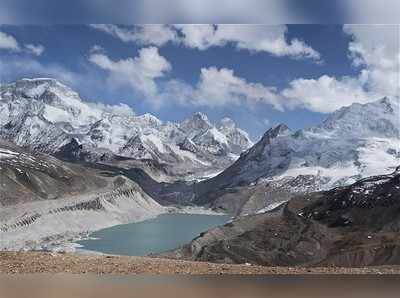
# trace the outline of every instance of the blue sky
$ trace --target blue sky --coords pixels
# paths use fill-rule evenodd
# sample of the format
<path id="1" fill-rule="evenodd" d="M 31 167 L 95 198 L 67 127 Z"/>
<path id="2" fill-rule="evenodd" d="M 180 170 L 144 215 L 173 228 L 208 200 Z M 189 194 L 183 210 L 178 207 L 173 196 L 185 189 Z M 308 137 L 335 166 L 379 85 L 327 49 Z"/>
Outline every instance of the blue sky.
<path id="1" fill-rule="evenodd" d="M 76 25 L 8 26 L 2 25 L 0 29 L 0 78 L 3 83 L 26 77 L 55 77 L 77 90 L 83 99 L 111 104 L 126 103 L 138 114 L 149 112 L 164 120 L 179 121 L 196 111 L 205 112 L 213 122 L 226 116 L 232 118 L 255 139 L 271 126 L 282 122 L 294 129 L 315 125 L 336 109 L 354 102 L 368 102 L 386 95 L 390 96 L 397 95 L 397 87 L 390 83 L 390 77 L 398 78 L 398 26 L 375 26 L 307 25 L 269 26 L 263 25 L 227 27 L 206 25 L 194 27 L 154 26 L 149 31 L 149 25 L 143 27 L 106 25 L 102 26 Z M 390 67 L 385 61 L 394 61 Z"/>

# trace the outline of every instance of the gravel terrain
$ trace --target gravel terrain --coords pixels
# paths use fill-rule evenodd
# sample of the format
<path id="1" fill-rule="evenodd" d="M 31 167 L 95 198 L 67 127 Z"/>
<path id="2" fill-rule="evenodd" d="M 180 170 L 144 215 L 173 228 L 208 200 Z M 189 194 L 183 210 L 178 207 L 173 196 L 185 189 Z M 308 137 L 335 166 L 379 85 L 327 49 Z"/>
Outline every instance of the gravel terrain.
<path id="1" fill-rule="evenodd" d="M 247 265 L 216 264 L 203 262 L 195 262 L 153 258 L 141 257 L 111 256 L 88 256 L 69 254 L 34 252 L 0 252 L 0 274 L 64 273 L 83 274 L 83 273 L 100 274 L 213 274 L 400 274 L 400 266 L 386 266 L 376 267 L 354 268 L 323 267 L 319 268 L 289 267 L 270 267 Z"/>

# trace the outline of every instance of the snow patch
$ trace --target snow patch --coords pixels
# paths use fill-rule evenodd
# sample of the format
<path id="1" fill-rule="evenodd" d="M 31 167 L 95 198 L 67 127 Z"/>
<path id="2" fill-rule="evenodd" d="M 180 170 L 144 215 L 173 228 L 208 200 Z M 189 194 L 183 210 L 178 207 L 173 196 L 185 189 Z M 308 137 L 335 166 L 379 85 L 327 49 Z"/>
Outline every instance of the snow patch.
<path id="1" fill-rule="evenodd" d="M 0 159 L 10 159 L 15 158 L 20 155 L 19 154 L 19 153 L 6 149 L 4 149 L 0 148 Z"/>

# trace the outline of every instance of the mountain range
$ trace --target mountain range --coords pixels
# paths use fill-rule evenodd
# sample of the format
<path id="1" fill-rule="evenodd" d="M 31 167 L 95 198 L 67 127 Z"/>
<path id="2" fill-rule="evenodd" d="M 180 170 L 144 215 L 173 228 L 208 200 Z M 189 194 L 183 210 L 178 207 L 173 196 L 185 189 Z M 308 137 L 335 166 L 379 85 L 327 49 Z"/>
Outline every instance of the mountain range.
<path id="1" fill-rule="evenodd" d="M 312 220 L 312 228 L 318 219 L 304 218 L 297 213 L 311 214 L 334 197 L 345 195 L 349 197 L 360 181 L 366 181 L 375 188 L 389 180 L 392 188 L 397 187 L 398 174 L 391 174 L 400 163 L 400 109 L 399 98 L 384 98 L 365 104 L 353 104 L 328 115 L 325 121 L 314 127 L 293 131 L 283 123 L 272 127 L 254 145 L 247 133 L 239 128 L 230 118 L 224 118 L 216 124 L 211 123 L 205 114 L 196 113 L 180 123 L 164 122 L 149 114 L 137 115 L 125 105 L 111 106 L 86 102 L 75 91 L 54 79 L 39 78 L 21 80 L 0 86 L 0 179 L 8 182 L 0 186 L 1 221 L 0 229 L 8 240 L 6 247 L 19 248 L 27 246 L 37 248 L 61 239 L 71 238 L 111 225 L 148 218 L 184 206 L 200 206 L 239 217 L 231 224 L 206 233 L 206 241 L 201 237 L 184 250 L 175 253 L 191 259 L 238 262 L 247 259 L 242 256 L 244 239 L 253 239 L 254 251 L 246 251 L 246 256 L 257 255 L 250 261 L 266 264 L 306 264 L 309 245 L 326 245 L 321 242 L 288 242 L 284 245 L 306 245 L 300 252 L 288 249 L 288 253 L 301 253 L 303 257 L 283 258 L 280 254 L 261 256 L 256 248 L 263 245 L 281 246 L 263 240 L 258 236 L 272 237 L 268 225 L 283 226 L 283 221 L 289 225 L 276 234 L 298 235 L 290 226 L 293 215 L 297 215 L 293 229 L 303 227 L 302 220 Z M 344 221 L 348 213 L 340 213 L 328 221 Z M 378 179 L 362 180 L 375 175 L 389 175 Z M 325 258 L 318 258 L 318 262 L 324 263 L 329 253 L 324 249 Z M 318 225 L 318 234 L 328 230 L 324 226 Z M 237 244 L 238 250 L 231 248 L 231 239 Z M 276 217 L 276 209 L 283 213 Z M 311 206 L 307 201 L 318 202 Z M 240 235 L 240 230 L 250 233 Z"/>
<path id="2" fill-rule="evenodd" d="M 82 100 L 78 93 L 54 79 L 39 78 L 37 79 L 23 79 L 10 84 L 0 86 L 0 134 L 3 138 L 21 146 L 51 154 L 56 154 L 61 151 L 67 156 L 94 161 L 110 159 L 114 155 L 137 159 L 154 160 L 168 168 L 169 174 L 165 179 L 172 176 L 176 178 L 183 177 L 200 178 L 222 170 L 238 157 L 240 153 L 253 145 L 247 133 L 237 127 L 231 119 L 225 117 L 215 126 L 210 122 L 205 114 L 196 113 L 181 123 L 164 122 L 149 114 L 137 116 L 126 106 L 110 106 L 89 103 Z M 72 153 L 65 150 L 75 144 L 83 145 L 79 152 Z"/>
<path id="3" fill-rule="evenodd" d="M 224 171 L 215 177 L 199 183 L 196 188 L 196 197 L 195 202 L 235 213 L 252 213 L 275 202 L 277 196 L 281 200 L 287 200 L 290 193 L 308 192 L 328 189 L 353 183 L 358 180 L 365 177 L 392 172 L 400 162 L 400 107 L 398 98 L 384 98 L 377 101 L 365 104 L 354 104 L 348 107 L 344 107 L 332 114 L 322 123 L 316 127 L 293 131 L 283 124 L 278 125 L 268 130 L 261 139 L 253 147 L 242 154 L 239 159 Z"/>

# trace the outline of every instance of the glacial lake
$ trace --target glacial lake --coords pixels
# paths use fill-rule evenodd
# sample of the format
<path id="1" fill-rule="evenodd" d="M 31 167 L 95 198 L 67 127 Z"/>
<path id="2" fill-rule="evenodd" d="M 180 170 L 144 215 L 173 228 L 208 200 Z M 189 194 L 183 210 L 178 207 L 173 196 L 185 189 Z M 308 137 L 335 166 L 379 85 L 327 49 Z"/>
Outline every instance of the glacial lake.
<path id="1" fill-rule="evenodd" d="M 202 232 L 216 226 L 225 224 L 231 217 L 223 215 L 173 214 L 163 214 L 155 218 L 137 223 L 133 223 L 115 226 L 92 233 L 90 237 L 95 239 L 82 240 L 77 242 L 84 249 L 109 254 L 136 256 L 144 256 L 153 253 L 159 253 L 176 248 L 188 243 Z"/>

